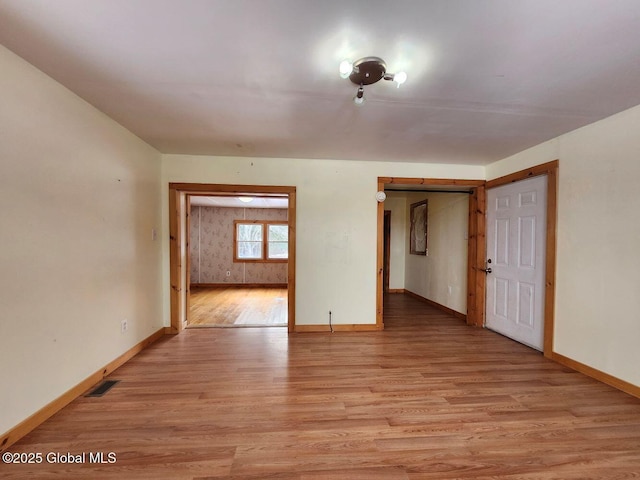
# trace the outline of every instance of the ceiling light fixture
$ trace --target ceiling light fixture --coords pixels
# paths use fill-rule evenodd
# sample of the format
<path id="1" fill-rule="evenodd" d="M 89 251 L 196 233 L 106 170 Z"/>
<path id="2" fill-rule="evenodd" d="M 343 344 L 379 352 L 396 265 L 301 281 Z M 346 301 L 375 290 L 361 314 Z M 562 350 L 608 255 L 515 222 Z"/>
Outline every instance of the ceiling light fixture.
<path id="1" fill-rule="evenodd" d="M 254 198 L 252 197 L 238 197 L 239 200 L 244 203 L 248 203 L 252 202 Z"/>
<path id="2" fill-rule="evenodd" d="M 339 68 L 340 72 L 340 76 L 345 79 L 349 77 L 353 70 L 353 65 L 349 62 L 345 60 L 345 61 L 341 62 Z"/>
<path id="3" fill-rule="evenodd" d="M 359 86 L 353 102 L 360 106 L 364 101 L 364 86 L 375 83 L 383 79 L 389 81 L 396 81 L 397 87 L 406 82 L 407 76 L 406 72 L 388 73 L 386 64 L 380 57 L 364 57 L 352 63 L 346 60 L 340 63 L 339 70 L 341 78 L 349 78 L 351 82 Z"/>

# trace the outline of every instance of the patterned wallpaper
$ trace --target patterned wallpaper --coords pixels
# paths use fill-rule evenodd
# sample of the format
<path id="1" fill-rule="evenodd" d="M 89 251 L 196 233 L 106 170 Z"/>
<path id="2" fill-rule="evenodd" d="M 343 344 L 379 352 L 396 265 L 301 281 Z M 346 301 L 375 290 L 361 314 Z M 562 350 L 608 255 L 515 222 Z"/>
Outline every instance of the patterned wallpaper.
<path id="1" fill-rule="evenodd" d="M 234 220 L 272 220 L 287 221 L 287 209 L 232 208 L 193 206 L 191 210 L 190 225 L 190 246 L 191 262 L 190 279 L 191 283 L 255 283 L 266 284 L 287 282 L 287 263 L 233 263 L 233 238 Z M 231 276 L 225 275 L 228 270 Z"/>

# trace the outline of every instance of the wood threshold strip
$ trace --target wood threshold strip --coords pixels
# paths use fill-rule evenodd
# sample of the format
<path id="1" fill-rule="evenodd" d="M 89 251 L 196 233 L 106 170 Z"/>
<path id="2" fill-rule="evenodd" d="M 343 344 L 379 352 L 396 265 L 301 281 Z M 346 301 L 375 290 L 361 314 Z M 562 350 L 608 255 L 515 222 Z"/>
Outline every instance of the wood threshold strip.
<path id="1" fill-rule="evenodd" d="M 465 314 L 458 312 L 450 308 L 436 302 L 428 299 L 420 295 L 415 293 L 408 290 L 404 290 L 404 293 L 431 306 L 466 322 L 467 318 Z"/>
<path id="2" fill-rule="evenodd" d="M 95 372 L 14 427 L 3 434 L 0 438 L 0 451 L 4 451 L 19 440 L 37 427 L 102 380 L 143 350 L 151 345 L 165 335 L 167 327 L 163 327 L 148 337 L 144 339 L 101 369 Z"/>

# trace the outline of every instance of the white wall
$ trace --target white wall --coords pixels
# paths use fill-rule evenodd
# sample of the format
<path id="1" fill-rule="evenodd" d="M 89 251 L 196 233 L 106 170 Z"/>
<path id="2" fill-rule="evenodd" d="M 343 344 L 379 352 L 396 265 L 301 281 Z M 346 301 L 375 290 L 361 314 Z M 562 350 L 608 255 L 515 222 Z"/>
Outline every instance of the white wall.
<path id="1" fill-rule="evenodd" d="M 74 386 L 162 326 L 160 269 L 161 261 L 160 241 L 151 242 L 151 229 L 160 225 L 160 157 L 157 152 L 78 97 L 0 45 L 0 225 L 0 306 L 0 366 L 1 403 L 0 414 L 0 433 L 5 432 Z M 129 329 L 124 335 L 119 332 L 121 319 L 128 319 Z"/>
<path id="2" fill-rule="evenodd" d="M 554 351 L 636 385 L 640 385 L 640 197 L 637 193 L 640 176 L 640 106 L 562 136 L 491 165 L 487 169 L 488 180 L 534 165 L 556 159 L 560 159 L 558 211 L 556 311 L 555 316 Z"/>
<path id="3" fill-rule="evenodd" d="M 484 168 L 475 166 L 298 159 L 283 159 L 163 155 L 163 182 L 187 182 L 260 185 L 284 185 L 297 187 L 296 324 L 328 324 L 328 311 L 332 310 L 332 319 L 337 324 L 375 324 L 376 287 L 377 204 L 375 197 L 378 176 L 482 179 L 484 175 Z M 164 248 L 165 322 L 169 324 L 169 295 L 167 187 L 163 189 Z"/>
<path id="4" fill-rule="evenodd" d="M 410 254 L 409 239 L 407 234 L 406 246 L 405 289 L 466 315 L 467 305 L 468 213 L 469 194 L 459 193 L 408 193 L 406 214 L 407 230 L 410 225 L 410 205 L 424 199 L 428 199 L 428 256 Z"/>
<path id="5" fill-rule="evenodd" d="M 389 284 L 389 289 L 405 289 L 405 258 L 407 231 L 406 222 L 407 218 L 406 213 L 407 206 L 406 197 L 403 193 L 388 191 L 386 199 L 384 203 L 384 209 L 391 212 L 390 239 Z"/>

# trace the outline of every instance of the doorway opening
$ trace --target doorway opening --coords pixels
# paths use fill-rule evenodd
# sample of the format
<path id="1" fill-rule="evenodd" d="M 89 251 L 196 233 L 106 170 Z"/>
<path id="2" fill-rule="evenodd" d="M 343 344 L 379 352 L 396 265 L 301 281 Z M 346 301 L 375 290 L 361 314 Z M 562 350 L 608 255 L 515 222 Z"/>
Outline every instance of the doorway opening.
<path id="1" fill-rule="evenodd" d="M 555 296 L 557 193 L 559 161 L 555 160 L 488 181 L 473 180 L 384 177 L 378 177 L 378 191 L 384 191 L 402 185 L 410 189 L 466 188 L 470 190 L 469 203 L 467 256 L 467 306 L 466 323 L 471 326 L 485 327 L 486 310 L 487 258 L 486 230 L 487 226 L 486 211 L 486 190 L 495 187 L 541 175 L 547 175 L 545 248 L 544 321 L 543 355 L 551 359 L 553 355 L 553 333 Z M 377 275 L 376 320 L 379 328 L 383 328 L 384 276 L 384 203 L 378 203 L 377 260 Z"/>
<path id="2" fill-rule="evenodd" d="M 465 194 L 463 200 L 468 203 L 468 218 L 461 220 L 467 223 L 466 227 L 467 243 L 467 265 L 477 265 L 477 255 L 484 255 L 484 248 L 478 253 L 478 245 L 484 243 L 476 241 L 480 235 L 484 240 L 484 223 L 480 224 L 478 212 L 479 208 L 484 208 L 484 180 L 444 179 L 414 178 L 378 177 L 378 190 L 388 192 L 414 192 L 409 194 L 424 192 L 447 192 Z M 483 325 L 484 307 L 484 295 L 484 291 L 479 293 L 479 285 L 475 277 L 479 273 L 474 269 L 467 268 L 467 276 L 466 315 L 451 310 L 447 311 L 465 319 L 468 325 Z M 383 308 L 386 279 L 384 275 L 385 269 L 385 248 L 384 203 L 378 203 L 378 254 L 377 305 L 377 324 L 383 327 Z M 418 254 L 427 256 L 427 249 L 425 244 Z M 396 292 L 399 290 L 390 287 L 389 291 Z M 425 298 L 420 298 L 434 304 Z"/>
<path id="3" fill-rule="evenodd" d="M 172 183 L 169 185 L 170 225 L 171 333 L 178 333 L 186 327 L 211 326 L 285 326 L 292 332 L 295 325 L 295 187 L 204 184 Z M 254 208 L 246 207 L 250 202 Z"/>
<path id="4" fill-rule="evenodd" d="M 188 262 L 188 297 L 187 327 L 287 327 L 287 293 L 288 233 L 287 216 L 288 198 L 284 195 L 250 195 L 242 196 L 219 195 L 211 196 L 189 195 Z"/>

